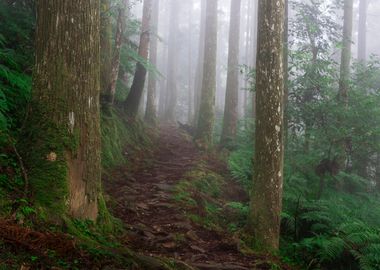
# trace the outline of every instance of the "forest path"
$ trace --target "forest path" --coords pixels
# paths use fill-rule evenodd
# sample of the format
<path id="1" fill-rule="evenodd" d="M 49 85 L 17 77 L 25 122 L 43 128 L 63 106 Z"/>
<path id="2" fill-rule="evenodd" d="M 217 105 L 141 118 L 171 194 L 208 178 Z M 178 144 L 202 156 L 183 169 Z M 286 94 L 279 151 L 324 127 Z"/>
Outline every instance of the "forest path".
<path id="1" fill-rule="evenodd" d="M 205 159 L 206 155 L 198 150 L 190 138 L 173 126 L 161 126 L 156 149 L 151 160 L 141 162 L 131 173 L 129 168 L 120 168 L 112 174 L 112 184 L 106 187 L 108 194 L 114 198 L 115 202 L 113 209 L 114 215 L 122 220 L 128 229 L 126 240 L 127 245 L 136 251 L 149 256 L 158 256 L 182 261 L 196 269 L 244 270 L 249 269 L 270 269 L 269 265 L 262 262 L 266 260 L 256 256 L 245 256 L 239 252 L 236 241 L 226 232 L 214 231 L 203 227 L 190 221 L 181 205 L 173 199 L 173 190 L 185 174 L 191 170 L 201 159 Z M 220 165 L 210 160 L 207 165 L 216 170 L 220 170 Z"/>

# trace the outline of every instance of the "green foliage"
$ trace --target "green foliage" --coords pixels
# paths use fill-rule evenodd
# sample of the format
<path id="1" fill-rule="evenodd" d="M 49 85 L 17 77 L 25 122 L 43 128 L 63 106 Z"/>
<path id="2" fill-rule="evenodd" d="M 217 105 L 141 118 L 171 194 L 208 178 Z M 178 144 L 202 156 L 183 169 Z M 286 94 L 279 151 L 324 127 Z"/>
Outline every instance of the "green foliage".
<path id="1" fill-rule="evenodd" d="M 0 144 L 4 142 L 4 138 L 8 132 L 14 132 L 14 127 L 19 126 L 25 112 L 26 105 L 30 97 L 31 76 L 31 69 L 33 53 L 32 40 L 32 35 L 34 22 L 33 9 L 32 4 L 27 1 L 19 1 L 14 4 L 3 1 L 0 4 L 0 101 Z"/>
<path id="2" fill-rule="evenodd" d="M 291 25 L 293 41 L 290 45 L 289 60 L 290 73 L 288 113 L 287 118 L 289 127 L 286 145 L 284 188 L 281 230 L 281 252 L 288 260 L 302 264 L 308 269 L 379 269 L 380 202 L 374 188 L 379 178 L 379 165 L 376 157 L 379 152 L 380 113 L 379 108 L 380 80 L 380 65 L 377 57 L 373 57 L 366 63 L 353 63 L 350 84 L 348 107 L 343 106 L 338 97 L 339 68 L 331 56 L 334 49 L 339 46 L 340 29 L 335 22 L 337 7 L 323 4 L 322 1 L 314 0 L 309 3 L 294 2 L 295 16 Z M 229 166 L 231 173 L 247 190 L 251 189 L 253 150 L 251 133 L 244 134 L 237 148 L 229 157 Z M 335 176 L 326 170 L 322 174 L 325 185 L 321 198 L 317 200 L 321 176 L 316 173 L 317 166 L 325 159 L 331 160 L 345 156 L 346 162 Z M 345 153 L 342 146 L 346 138 L 350 138 L 350 153 Z"/>
<path id="3" fill-rule="evenodd" d="M 128 122 L 127 118 L 119 109 L 112 108 L 107 112 L 102 112 L 101 117 L 102 151 L 102 164 L 103 168 L 108 169 L 126 163 L 129 157 L 132 157 L 133 152 L 145 149 L 152 149 L 152 141 L 148 134 L 149 131 L 142 122 L 137 121 L 135 122 Z"/>

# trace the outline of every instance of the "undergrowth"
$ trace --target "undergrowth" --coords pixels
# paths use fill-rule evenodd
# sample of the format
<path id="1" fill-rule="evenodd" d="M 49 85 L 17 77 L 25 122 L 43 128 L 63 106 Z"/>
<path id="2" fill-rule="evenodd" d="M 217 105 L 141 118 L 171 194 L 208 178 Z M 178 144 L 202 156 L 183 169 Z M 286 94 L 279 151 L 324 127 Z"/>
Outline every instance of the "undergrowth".
<path id="1" fill-rule="evenodd" d="M 283 208 L 281 230 L 281 253 L 285 261 L 303 265 L 305 269 L 356 269 L 371 270 L 380 269 L 380 207 L 379 194 L 368 192 L 362 178 L 353 174 L 349 174 L 342 172 L 334 178 L 326 176 L 326 188 L 321 199 L 316 199 L 316 191 L 320 179 L 315 175 L 312 164 L 316 164 L 316 160 L 310 160 L 311 154 L 306 159 L 303 155 L 286 157 L 284 188 Z M 253 150 L 248 133 L 242 135 L 247 137 L 229 157 L 229 168 L 233 176 L 248 192 L 251 188 L 252 176 L 252 164 Z M 248 210 L 244 214 L 247 219 Z"/>

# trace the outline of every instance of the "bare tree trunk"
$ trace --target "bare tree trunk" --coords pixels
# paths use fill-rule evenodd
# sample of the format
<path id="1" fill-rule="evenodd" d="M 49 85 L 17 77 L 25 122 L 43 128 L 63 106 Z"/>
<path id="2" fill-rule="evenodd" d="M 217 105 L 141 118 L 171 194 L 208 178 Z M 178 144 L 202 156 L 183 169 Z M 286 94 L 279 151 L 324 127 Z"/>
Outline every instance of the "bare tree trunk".
<path id="1" fill-rule="evenodd" d="M 120 63 L 120 54 L 121 48 L 123 41 L 123 37 L 125 30 L 125 25 L 126 21 L 125 12 L 126 7 L 125 6 L 121 6 L 118 10 L 118 16 L 116 30 L 115 43 L 115 47 L 113 51 L 112 65 L 110 82 L 109 91 L 110 96 L 109 97 L 109 103 L 112 104 L 114 103 L 114 99 L 116 90 L 116 85 L 119 73 Z"/>
<path id="2" fill-rule="evenodd" d="M 146 73 L 146 69 L 141 63 L 137 63 L 134 77 L 130 92 L 125 102 L 125 109 L 131 118 L 136 118 L 143 93 L 145 83 Z M 140 37 L 139 50 L 139 55 L 147 61 L 148 57 L 150 34 L 149 32 L 152 9 L 152 0 L 144 0 L 143 6 L 142 25 Z"/>
<path id="3" fill-rule="evenodd" d="M 248 0 L 247 16 L 246 23 L 246 28 L 245 49 L 245 58 L 247 59 L 245 64 L 249 67 L 250 65 L 251 53 L 250 48 L 251 48 L 250 44 L 253 42 L 251 34 L 252 24 L 251 20 L 252 18 L 251 13 L 252 15 L 252 0 Z M 242 101 L 243 109 L 243 117 L 247 117 L 248 115 L 248 82 L 247 78 L 244 78 L 244 82 L 243 103 Z"/>
<path id="4" fill-rule="evenodd" d="M 288 54 L 289 48 L 288 44 L 289 38 L 288 39 L 289 29 L 289 5 L 288 0 L 285 0 L 285 10 L 284 31 L 284 56 L 283 54 L 284 60 L 284 137 L 285 145 L 287 145 L 288 137 L 288 102 L 289 90 L 288 86 L 289 84 L 288 79 L 289 81 L 288 70 Z"/>
<path id="5" fill-rule="evenodd" d="M 353 19 L 353 0 L 344 0 L 344 14 L 343 37 L 343 41 L 342 39 L 343 46 L 341 54 L 340 77 L 339 91 L 339 95 L 340 99 L 346 107 L 348 103 L 348 93 L 350 74 L 351 52 L 352 39 Z"/>
<path id="6" fill-rule="evenodd" d="M 253 55 L 252 59 L 253 59 L 252 63 L 252 67 L 256 69 L 257 51 L 257 36 L 258 16 L 258 0 L 254 0 L 253 9 L 253 15 L 254 13 L 252 25 L 253 24 L 252 30 L 253 28 L 252 43 L 252 49 Z M 253 92 L 252 95 L 252 118 L 255 119 L 256 117 L 256 92 Z"/>
<path id="7" fill-rule="evenodd" d="M 239 51 L 240 29 L 241 0 L 235 0 L 231 2 L 229 40 L 228 67 L 226 95 L 224 113 L 223 129 L 222 133 L 221 142 L 221 146 L 225 146 L 227 143 L 235 141 L 236 137 L 238 116 L 237 108 L 238 104 L 239 78 Z"/>
<path id="8" fill-rule="evenodd" d="M 256 83 L 257 87 L 257 111 L 255 143 L 254 174 L 250 210 L 250 216 L 247 229 L 252 233 L 257 245 L 256 248 L 263 250 L 278 250 L 279 246 L 280 224 L 280 216 L 282 208 L 283 164 L 283 92 L 284 88 L 283 55 L 283 37 L 285 0 L 260 0 L 259 6 L 258 44 L 257 73 Z"/>
<path id="9" fill-rule="evenodd" d="M 204 61 L 201 99 L 198 122 L 196 135 L 196 139 L 199 145 L 203 148 L 209 148 L 212 144 L 213 127 L 214 123 L 215 113 L 214 109 L 215 103 L 216 79 L 216 64 L 217 42 L 217 23 L 218 13 L 217 15 L 218 0 L 207 0 L 206 9 L 205 36 L 204 53 L 205 57 Z"/>
<path id="10" fill-rule="evenodd" d="M 100 35 L 100 54 L 101 64 L 100 68 L 101 68 L 100 74 L 101 96 L 101 101 L 102 105 L 107 105 L 111 99 L 109 85 L 110 87 L 110 81 L 112 66 L 112 40 L 111 42 L 112 34 L 111 16 L 110 9 L 110 4 L 109 0 L 101 0 Z"/>
<path id="11" fill-rule="evenodd" d="M 154 125 L 156 124 L 157 116 L 156 85 L 157 87 L 156 74 L 149 72 L 148 85 L 147 102 L 146 106 L 145 119 L 149 124 Z M 159 0 L 156 0 L 153 5 L 153 12 L 151 26 L 151 32 L 156 36 L 151 37 L 150 46 L 149 58 L 152 65 L 157 66 L 157 53 L 158 33 L 158 29 L 157 24 L 158 26 L 159 8 Z"/>
<path id="12" fill-rule="evenodd" d="M 359 9 L 359 16 L 358 37 L 358 60 L 361 61 L 365 62 L 367 57 L 367 16 L 368 4 L 368 0 L 360 0 Z"/>
<path id="13" fill-rule="evenodd" d="M 346 109 L 348 109 L 348 95 L 350 75 L 351 51 L 352 40 L 353 20 L 353 0 L 344 0 L 344 14 L 343 37 L 343 41 L 342 39 L 343 46 L 341 54 L 340 77 L 339 86 L 339 100 L 342 106 Z M 351 155 L 351 138 L 347 137 L 344 140 L 343 147 L 345 154 L 345 163 L 342 156 L 340 163 L 348 170 L 349 162 Z"/>
<path id="14" fill-rule="evenodd" d="M 189 28 L 188 33 L 189 37 L 188 52 L 188 69 L 189 67 L 188 74 L 188 124 L 190 125 L 192 124 L 193 114 L 193 85 L 193 81 L 192 70 L 193 66 L 192 57 L 193 57 L 192 52 L 192 15 L 193 1 L 189 0 L 189 15 L 188 26 Z"/>
<path id="15" fill-rule="evenodd" d="M 201 12 L 200 33 L 199 37 L 198 58 L 197 67 L 195 77 L 194 101 L 194 126 L 197 126 L 197 122 L 199 118 L 199 114 L 201 97 L 202 86 L 203 76 L 203 69 L 205 54 L 204 54 L 205 32 L 206 10 L 206 0 L 201 0 Z"/>
<path id="16" fill-rule="evenodd" d="M 33 95 L 27 130 L 24 136 L 28 150 L 24 157 L 29 171 L 30 183 L 37 208 L 42 210 L 49 219 L 59 219 L 67 213 L 76 218 L 96 220 L 98 213 L 98 200 L 100 193 L 101 166 L 100 161 L 100 115 L 99 111 L 100 77 L 100 28 L 100 8 L 98 0 L 67 0 L 63 5 L 61 0 L 39 0 L 37 4 L 36 61 L 33 85 Z"/>
<path id="17" fill-rule="evenodd" d="M 177 104 L 177 81 L 178 43 L 178 34 L 179 30 L 178 24 L 179 10 L 180 6 L 178 0 L 172 0 L 171 2 L 170 27 L 169 31 L 168 58 L 167 84 L 167 104 L 165 114 L 165 119 L 170 122 L 174 122 L 176 119 L 175 111 Z"/>

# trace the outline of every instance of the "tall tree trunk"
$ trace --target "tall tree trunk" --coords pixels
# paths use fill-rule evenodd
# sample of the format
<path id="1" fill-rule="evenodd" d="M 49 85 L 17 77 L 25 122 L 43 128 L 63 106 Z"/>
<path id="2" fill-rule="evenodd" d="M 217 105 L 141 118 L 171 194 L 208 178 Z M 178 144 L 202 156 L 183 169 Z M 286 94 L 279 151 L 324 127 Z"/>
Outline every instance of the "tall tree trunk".
<path id="1" fill-rule="evenodd" d="M 206 0 L 201 0 L 201 9 L 200 28 L 199 41 L 198 50 L 198 54 L 197 67 L 195 77 L 194 100 L 194 126 L 197 126 L 198 123 L 200 106 L 202 88 L 203 74 L 203 68 L 205 55 L 204 51 L 205 35 L 206 11 Z"/>
<path id="2" fill-rule="evenodd" d="M 221 140 L 221 147 L 231 141 L 235 141 L 236 137 L 238 116 L 237 106 L 238 106 L 239 77 L 239 51 L 240 29 L 241 0 L 235 0 L 231 2 L 230 18 L 229 41 L 228 66 L 226 95 L 225 102 L 224 115 L 222 135 Z"/>
<path id="3" fill-rule="evenodd" d="M 67 0 L 63 5 L 61 0 L 39 0 L 37 4 L 36 63 L 33 81 L 33 95 L 27 130 L 24 136 L 27 144 L 25 158 L 28 167 L 33 196 L 38 209 L 42 209 L 47 217 L 52 219 L 61 217 L 67 213 L 76 218 L 85 218 L 96 220 L 98 213 L 98 202 L 101 172 L 100 157 L 100 121 L 99 108 L 100 80 L 100 28 L 100 11 L 99 0 Z"/>
<path id="4" fill-rule="evenodd" d="M 257 51 L 257 35 L 258 15 L 258 1 L 256 0 L 254 0 L 253 6 L 253 18 L 252 25 L 253 23 L 252 30 L 252 54 L 253 52 L 252 61 L 252 66 L 255 70 L 256 69 Z M 256 92 L 253 92 L 252 95 L 252 118 L 255 119 L 256 117 Z"/>
<path id="5" fill-rule="evenodd" d="M 353 18 L 353 0 L 344 0 L 344 14 L 343 37 L 343 41 L 342 39 L 343 46 L 341 54 L 340 77 L 339 86 L 339 100 L 342 106 L 346 109 L 348 109 L 348 95 L 350 75 L 351 51 L 352 40 Z M 344 139 L 343 148 L 345 153 L 345 157 L 340 158 L 340 162 L 343 168 L 348 169 L 349 163 L 351 156 L 351 138 L 347 137 Z M 342 160 L 345 158 L 345 161 Z"/>
<path id="6" fill-rule="evenodd" d="M 123 37 L 125 30 L 125 26 L 126 20 L 125 11 L 126 7 L 122 3 L 123 6 L 119 7 L 118 12 L 118 16 L 116 30 L 115 42 L 115 46 L 113 51 L 112 64 L 110 83 L 109 89 L 109 103 L 113 105 L 116 91 L 116 86 L 119 73 L 120 63 L 120 54 L 123 41 Z"/>
<path id="7" fill-rule="evenodd" d="M 139 62 L 136 66 L 136 70 L 130 92 L 126 100 L 124 105 L 126 111 L 131 118 L 136 118 L 143 93 L 145 82 L 146 74 L 147 72 L 145 67 Z M 141 57 L 146 60 L 148 59 L 149 44 L 150 36 L 150 30 L 149 32 L 152 9 L 152 0 L 144 0 L 143 7 L 142 23 L 141 30 L 139 48 L 138 52 Z"/>
<path id="8" fill-rule="evenodd" d="M 353 0 L 344 0 L 344 16 L 343 35 L 343 39 L 342 41 L 343 45 L 341 55 L 340 75 L 339 90 L 339 97 L 341 102 L 346 106 L 348 105 L 348 93 L 350 74 L 351 52 L 352 39 L 353 19 Z"/>
<path id="9" fill-rule="evenodd" d="M 109 0 L 101 0 L 100 35 L 100 60 L 101 58 L 100 74 L 101 104 L 104 105 L 108 104 L 111 99 L 109 90 L 111 73 L 112 67 L 112 28 L 111 19 L 110 4 Z"/>
<path id="10" fill-rule="evenodd" d="M 250 210 L 250 216 L 248 226 L 248 230 L 252 233 L 257 245 L 257 249 L 270 250 L 277 250 L 279 246 L 280 222 L 280 217 L 282 206 L 283 168 L 283 92 L 284 88 L 283 55 L 283 37 L 285 0 L 259 0 L 259 9 L 258 42 L 257 75 L 256 81 L 257 89 L 257 111 L 255 143 L 254 174 Z"/>
<path id="11" fill-rule="evenodd" d="M 367 57 L 367 16 L 368 4 L 368 0 L 360 0 L 359 9 L 359 16 L 358 37 L 358 60 L 361 61 L 365 62 Z"/>
<path id="12" fill-rule="evenodd" d="M 193 58 L 192 51 L 192 17 L 193 1 L 189 0 L 189 7 L 188 28 L 189 26 L 188 35 L 189 39 L 188 48 L 188 100 L 188 124 L 190 125 L 192 124 L 193 114 L 193 85 L 193 78 L 192 73 L 193 65 L 192 56 Z"/>
<path id="13" fill-rule="evenodd" d="M 156 124 L 157 114 L 156 87 L 157 83 L 156 78 L 157 75 L 152 72 L 149 73 L 148 84 L 147 102 L 146 106 L 145 119 L 148 123 L 153 125 Z M 151 26 L 151 32 L 155 36 L 151 37 L 149 53 L 149 58 L 152 65 L 157 66 L 157 58 L 158 28 L 159 6 L 159 0 L 155 0 L 153 7 L 153 10 Z"/>
<path id="14" fill-rule="evenodd" d="M 167 91 L 168 93 L 166 86 L 166 78 L 163 78 L 160 83 L 160 88 L 159 107 L 159 115 L 161 120 L 163 120 L 165 116 L 165 113 L 167 101 Z M 168 65 L 167 61 L 168 49 L 166 45 L 163 45 L 163 51 L 161 59 L 162 63 L 161 68 L 161 70 L 166 71 L 167 71 Z"/>
<path id="15" fill-rule="evenodd" d="M 178 0 L 172 0 L 171 3 L 169 38 L 168 51 L 169 52 L 168 57 L 167 82 L 167 104 L 165 114 L 165 119 L 173 123 L 176 119 L 175 111 L 177 104 L 177 81 L 178 43 L 178 38 L 179 28 L 178 24 L 179 10 L 180 6 Z"/>
<path id="16" fill-rule="evenodd" d="M 251 29 L 253 28 L 251 19 L 252 20 L 253 16 L 251 16 L 252 14 L 252 0 L 248 0 L 248 4 L 246 22 L 246 28 L 245 49 L 245 53 L 246 63 L 245 63 L 248 67 L 250 66 L 251 52 L 251 48 L 250 44 L 253 42 L 252 37 L 252 33 Z M 248 82 L 247 78 L 244 78 L 244 84 L 243 101 L 242 103 L 243 107 L 243 117 L 248 117 Z"/>
<path id="17" fill-rule="evenodd" d="M 217 43 L 218 21 L 218 0 L 207 0 L 206 9 L 206 20 L 204 52 L 205 57 L 204 62 L 203 69 L 202 92 L 200 104 L 199 114 L 196 138 L 201 146 L 207 148 L 212 145 L 212 140 L 214 124 L 215 112 L 214 108 L 215 104 L 216 72 L 216 61 Z"/>
<path id="18" fill-rule="evenodd" d="M 288 44 L 289 38 L 288 39 L 289 31 L 289 5 L 288 0 L 285 0 L 285 10 L 284 31 L 284 56 L 283 54 L 284 62 L 284 66 L 283 64 L 284 72 L 284 136 L 285 146 L 287 145 L 288 139 L 288 120 L 289 122 L 288 115 L 288 103 L 289 89 L 288 85 L 289 85 L 288 79 L 289 81 L 288 70 L 288 54 L 289 48 Z"/>
<path id="19" fill-rule="evenodd" d="M 196 139 L 199 145 L 204 148 L 209 148 L 212 144 L 213 127 L 214 123 L 215 113 L 214 109 L 215 103 L 216 79 L 216 64 L 217 42 L 217 20 L 218 16 L 217 12 L 218 4 L 218 0 L 207 0 L 206 9 L 205 36 L 204 53 L 205 57 L 204 61 L 201 99 L 198 122 L 196 135 Z"/>

